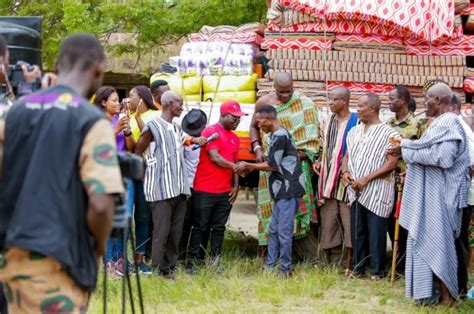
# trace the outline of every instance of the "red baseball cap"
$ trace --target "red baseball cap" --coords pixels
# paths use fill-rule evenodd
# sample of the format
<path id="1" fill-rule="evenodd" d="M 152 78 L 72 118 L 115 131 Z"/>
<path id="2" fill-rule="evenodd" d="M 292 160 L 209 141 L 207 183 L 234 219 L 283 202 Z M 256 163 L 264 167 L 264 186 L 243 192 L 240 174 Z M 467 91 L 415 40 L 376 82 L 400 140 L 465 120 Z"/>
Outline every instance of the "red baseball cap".
<path id="1" fill-rule="evenodd" d="M 241 111 L 241 109 L 240 105 L 237 101 L 233 100 L 229 101 L 227 101 L 222 103 L 220 109 L 221 114 L 231 114 L 231 115 L 240 117 L 249 115 L 246 113 Z"/>

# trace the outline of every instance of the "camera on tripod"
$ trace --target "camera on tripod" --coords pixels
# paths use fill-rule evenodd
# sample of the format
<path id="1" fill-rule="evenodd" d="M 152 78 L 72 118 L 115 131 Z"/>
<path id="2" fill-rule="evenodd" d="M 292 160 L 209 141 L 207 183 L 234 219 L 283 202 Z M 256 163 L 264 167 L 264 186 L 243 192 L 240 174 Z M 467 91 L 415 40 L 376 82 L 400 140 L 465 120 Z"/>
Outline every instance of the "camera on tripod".
<path id="1" fill-rule="evenodd" d="M 132 252 L 136 251 L 133 231 L 128 234 L 127 230 L 131 228 L 131 223 L 132 219 L 129 213 L 127 213 L 127 205 L 129 196 L 127 192 L 122 195 L 115 195 L 115 211 L 113 223 L 113 230 L 110 238 L 122 239 L 122 256 L 124 261 L 124 275 L 122 281 L 122 289 L 121 293 L 122 299 L 122 313 L 125 313 L 126 303 L 126 286 L 128 286 L 129 298 L 130 304 L 132 309 L 132 313 L 135 313 L 135 309 L 131 283 L 128 266 L 128 253 L 127 242 L 130 240 Z M 125 152 L 118 152 L 118 158 L 119 164 L 125 187 L 128 184 L 133 184 L 132 180 L 141 180 L 143 176 L 143 162 L 141 157 Z M 107 313 L 107 263 L 104 263 L 103 298 L 103 312 Z M 136 277 L 139 302 L 141 313 L 144 313 L 143 299 L 140 282 L 139 271 L 136 271 Z M 138 269 L 135 261 L 134 265 L 135 269 Z"/>
<path id="2" fill-rule="evenodd" d="M 31 93 L 41 88 L 41 77 L 39 77 L 32 83 L 26 82 L 22 67 L 25 66 L 28 72 L 32 72 L 35 68 L 26 62 L 22 61 L 18 61 L 16 64 L 8 66 L 8 76 L 7 78 L 11 85 L 13 94 L 18 97 Z M 9 92 L 6 85 L 4 86 L 0 86 L 0 95 L 5 95 Z"/>
<path id="3" fill-rule="evenodd" d="M 122 177 L 124 180 L 124 185 L 129 184 L 134 184 L 126 181 L 137 180 L 142 179 L 143 175 L 143 162 L 141 157 L 125 152 L 118 152 L 118 159 Z M 129 217 L 127 213 L 127 201 L 130 196 L 126 193 L 115 196 L 115 205 L 116 205 L 113 223 L 113 229 L 126 229 L 130 227 Z"/>

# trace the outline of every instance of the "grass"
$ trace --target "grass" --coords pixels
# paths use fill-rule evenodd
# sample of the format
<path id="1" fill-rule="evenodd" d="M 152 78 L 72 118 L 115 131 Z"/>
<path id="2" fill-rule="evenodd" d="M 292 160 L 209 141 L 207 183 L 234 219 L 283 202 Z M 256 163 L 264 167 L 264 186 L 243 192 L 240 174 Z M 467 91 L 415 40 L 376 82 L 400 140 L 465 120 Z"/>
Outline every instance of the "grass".
<path id="1" fill-rule="evenodd" d="M 451 309 L 440 307 L 417 307 L 404 297 L 404 283 L 398 280 L 393 287 L 388 281 L 373 282 L 367 279 L 348 279 L 340 274 L 342 270 L 336 266 L 316 265 L 302 262 L 295 265 L 294 276 L 286 281 L 273 272 L 263 272 L 260 260 L 255 257 L 256 249 L 256 242 L 235 232 L 227 232 L 222 263 L 218 266 L 208 265 L 200 269 L 196 275 L 190 276 L 181 271 L 178 272 L 178 280 L 174 281 L 159 279 L 156 275 L 140 277 L 143 294 L 145 313 L 323 313 L 474 313 L 474 301 L 464 301 L 457 303 L 456 307 Z M 108 313 L 121 313 L 121 280 L 108 279 Z M 92 295 L 89 313 L 99 313 L 103 312 L 102 285 L 103 278 L 99 278 L 98 290 Z M 138 311 L 138 301 L 135 276 L 132 277 L 135 305 Z M 128 304 L 127 313 L 132 313 Z"/>

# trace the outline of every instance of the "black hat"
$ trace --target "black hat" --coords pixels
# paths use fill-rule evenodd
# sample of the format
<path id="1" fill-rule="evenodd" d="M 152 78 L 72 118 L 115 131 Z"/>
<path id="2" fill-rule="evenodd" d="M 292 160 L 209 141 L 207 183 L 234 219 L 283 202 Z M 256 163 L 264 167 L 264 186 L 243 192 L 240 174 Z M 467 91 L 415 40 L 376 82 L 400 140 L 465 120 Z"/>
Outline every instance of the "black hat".
<path id="1" fill-rule="evenodd" d="M 191 109 L 184 117 L 182 120 L 181 126 L 184 132 L 191 136 L 200 136 L 201 133 L 206 126 L 207 120 L 207 116 L 202 110 L 198 109 Z"/>

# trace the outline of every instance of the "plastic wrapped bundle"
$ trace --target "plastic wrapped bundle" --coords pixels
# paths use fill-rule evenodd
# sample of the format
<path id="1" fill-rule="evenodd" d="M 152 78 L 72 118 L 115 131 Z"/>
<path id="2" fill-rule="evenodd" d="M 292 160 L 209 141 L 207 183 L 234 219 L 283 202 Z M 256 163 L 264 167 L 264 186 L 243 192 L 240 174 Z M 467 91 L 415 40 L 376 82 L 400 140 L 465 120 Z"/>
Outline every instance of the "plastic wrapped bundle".
<path id="1" fill-rule="evenodd" d="M 170 64 L 177 68 L 179 74 L 214 75 L 249 75 L 253 73 L 253 69 L 254 57 L 258 50 L 255 45 L 245 44 L 230 44 L 223 42 L 191 42 L 183 45 L 180 56 L 170 57 Z"/>
<path id="2" fill-rule="evenodd" d="M 202 83 L 202 78 L 199 76 L 183 76 L 175 74 L 155 73 L 150 79 L 150 83 L 160 79 L 168 82 L 170 89 L 178 93 L 187 101 L 201 101 Z"/>

